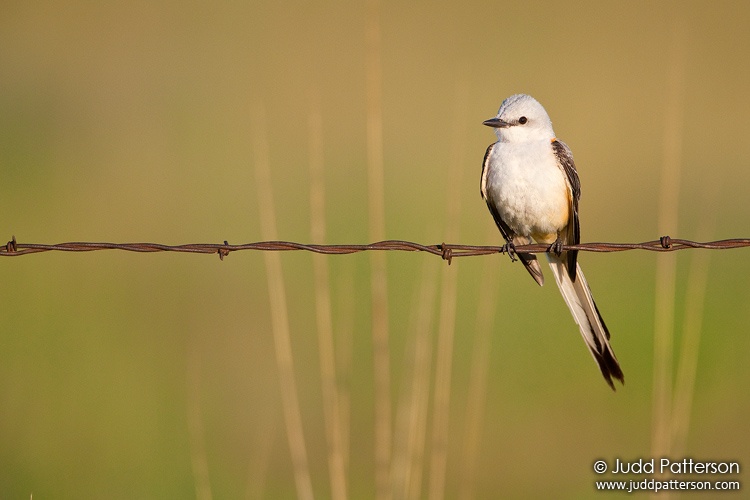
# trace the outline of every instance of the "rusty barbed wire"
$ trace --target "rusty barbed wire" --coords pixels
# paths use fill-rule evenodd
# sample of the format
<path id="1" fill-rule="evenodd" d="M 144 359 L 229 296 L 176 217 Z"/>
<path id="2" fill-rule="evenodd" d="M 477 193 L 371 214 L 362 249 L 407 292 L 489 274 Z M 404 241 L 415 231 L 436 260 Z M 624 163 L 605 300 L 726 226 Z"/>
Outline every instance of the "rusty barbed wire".
<path id="1" fill-rule="evenodd" d="M 85 252 L 101 250 L 116 250 L 147 253 L 156 252 L 178 252 L 208 254 L 218 254 L 221 260 L 232 252 L 248 250 L 263 251 L 305 251 L 333 255 L 349 254 L 367 251 L 395 251 L 424 252 L 439 256 L 450 264 L 453 258 L 484 255 L 509 252 L 508 245 L 498 246 L 451 244 L 444 243 L 428 245 L 399 240 L 389 240 L 367 244 L 306 244 L 287 241 L 265 241 L 233 245 L 225 241 L 221 244 L 194 244 L 172 245 L 152 243 L 71 242 L 54 244 L 18 243 L 14 235 L 7 244 L 0 248 L 0 256 L 18 256 L 51 251 L 76 252 Z M 632 250 L 643 250 L 661 252 L 669 252 L 692 248 L 711 249 L 715 250 L 750 247 L 750 238 L 729 239 L 707 242 L 699 242 L 662 236 L 657 240 L 640 243 L 583 243 L 575 245 L 563 245 L 561 251 L 574 250 L 586 252 L 618 252 Z M 550 245 L 531 244 L 516 247 L 510 251 L 529 253 L 544 253 L 550 251 Z"/>

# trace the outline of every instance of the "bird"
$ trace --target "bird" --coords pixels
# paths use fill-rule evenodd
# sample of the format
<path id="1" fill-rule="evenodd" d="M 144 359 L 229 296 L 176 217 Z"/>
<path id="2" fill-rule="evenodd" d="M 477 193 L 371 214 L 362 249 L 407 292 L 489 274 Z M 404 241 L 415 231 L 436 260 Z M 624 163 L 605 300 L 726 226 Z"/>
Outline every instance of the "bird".
<path id="1" fill-rule="evenodd" d="M 546 255 L 557 285 L 574 319 L 589 350 L 608 385 L 615 391 L 614 378 L 624 385 L 624 376 L 610 343 L 610 333 L 592 296 L 590 288 L 578 262 L 576 250 L 562 251 L 564 245 L 580 244 L 580 232 L 578 207 L 581 192 L 580 181 L 570 148 L 555 136 L 550 118 L 542 105 L 534 98 L 525 94 L 514 94 L 503 101 L 496 116 L 484 121 L 483 125 L 494 128 L 498 140 L 487 148 L 483 161 L 480 191 L 498 228 L 506 241 L 506 248 L 512 259 L 516 256 L 539 286 L 543 285 L 544 278 L 540 264 L 534 253 L 515 252 L 515 247 L 533 243 L 550 245 Z"/>

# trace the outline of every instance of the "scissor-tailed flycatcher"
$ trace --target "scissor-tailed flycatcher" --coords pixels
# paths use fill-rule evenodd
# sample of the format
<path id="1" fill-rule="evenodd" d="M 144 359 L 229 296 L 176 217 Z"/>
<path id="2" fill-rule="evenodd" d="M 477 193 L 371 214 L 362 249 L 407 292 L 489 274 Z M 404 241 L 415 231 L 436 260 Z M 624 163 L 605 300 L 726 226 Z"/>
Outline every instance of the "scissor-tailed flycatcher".
<path id="1" fill-rule="evenodd" d="M 538 243 L 553 246 L 547 256 L 558 286 L 581 332 L 582 336 L 608 384 L 614 390 L 613 377 L 624 383 L 623 374 L 609 342 L 610 334 L 599 312 L 577 260 L 577 251 L 560 252 L 554 247 L 580 243 L 578 211 L 580 184 L 570 148 L 555 137 L 550 119 L 541 104 L 529 95 L 517 94 L 504 100 L 495 118 L 484 121 L 484 125 L 495 128 L 498 141 L 488 147 L 484 158 L 481 181 L 481 192 L 498 227 L 510 247 L 532 243 L 532 239 Z M 518 257 L 538 284 L 542 286 L 544 279 L 540 265 L 534 254 L 518 253 Z"/>

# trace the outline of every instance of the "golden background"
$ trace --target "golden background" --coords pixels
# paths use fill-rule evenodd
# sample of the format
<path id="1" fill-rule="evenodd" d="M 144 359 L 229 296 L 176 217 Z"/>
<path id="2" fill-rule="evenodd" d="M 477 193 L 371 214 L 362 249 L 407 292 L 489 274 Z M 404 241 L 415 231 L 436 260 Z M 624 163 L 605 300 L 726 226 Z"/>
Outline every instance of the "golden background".
<path id="1" fill-rule="evenodd" d="M 368 118 L 382 114 L 385 238 L 431 243 L 502 244 L 479 193 L 480 160 L 495 135 L 482 125 L 513 92 L 531 93 L 548 109 L 557 133 L 573 150 L 582 184 L 582 241 L 646 242 L 662 235 L 701 240 L 750 236 L 750 9 L 745 2 L 385 2 L 374 7 L 363 2 L 72 2 L 3 2 L 0 6 L 0 234 L 23 243 L 90 241 L 236 244 L 263 240 L 256 164 L 267 146 L 278 239 L 310 243 L 311 138 L 317 129 L 323 142 L 326 243 L 369 243 Z M 0 259 L 0 498 L 294 498 L 297 494 L 282 408 L 264 256 L 261 252 L 234 252 L 222 262 L 215 256 L 107 252 L 51 253 Z M 595 498 L 593 461 L 654 457 L 654 334 L 659 314 L 674 304 L 674 364 L 664 372 L 677 374 L 685 327 L 701 326 L 697 367 L 689 410 L 689 430 L 681 452 L 672 447 L 671 458 L 750 462 L 749 249 L 718 251 L 582 253 L 579 258 L 610 331 L 627 383 L 612 394 L 602 379 L 551 279 L 542 289 L 504 255 L 455 259 L 451 266 L 428 254 L 388 253 L 387 261 L 391 410 L 395 430 L 411 385 L 419 297 L 425 288 L 435 293 L 429 308 L 429 384 L 434 383 L 440 296 L 457 279 L 444 496 Z M 352 498 L 373 498 L 376 492 L 370 255 L 327 256 L 339 389 L 350 404 L 343 413 L 347 491 Z M 299 409 L 313 489 L 318 498 L 330 497 L 312 255 L 281 253 Z M 420 497 L 429 494 L 433 390 L 428 402 Z M 473 379 L 474 345 L 490 332 L 486 378 Z M 478 303 L 490 292 L 495 304 L 489 329 L 477 327 Z M 464 451 L 475 408 L 482 409 L 476 454 Z M 486 380 L 478 408 L 468 399 L 478 380 Z M 457 236 L 448 228 L 450 206 L 459 209 Z M 368 41 L 368 27 L 376 26 L 379 42 Z M 321 128 L 309 127 L 311 115 L 321 118 Z"/>

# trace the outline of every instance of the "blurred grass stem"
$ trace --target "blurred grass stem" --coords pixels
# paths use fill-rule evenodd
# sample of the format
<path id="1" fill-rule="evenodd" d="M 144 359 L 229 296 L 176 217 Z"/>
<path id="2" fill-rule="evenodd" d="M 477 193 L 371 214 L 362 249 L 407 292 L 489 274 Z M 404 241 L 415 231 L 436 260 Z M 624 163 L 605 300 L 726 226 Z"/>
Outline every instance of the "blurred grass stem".
<path id="1" fill-rule="evenodd" d="M 457 280 L 458 270 L 456 266 L 444 266 L 442 270 L 440 312 L 437 344 L 431 455 L 429 493 L 429 499 L 439 500 L 445 497 L 445 482 L 447 465 L 451 383 L 457 300 Z M 456 174 L 447 178 L 445 233 L 446 241 L 459 241 L 459 221 L 461 209 L 461 181 L 465 153 L 468 91 L 467 84 L 462 82 L 457 85 L 453 121 L 453 131 L 450 170 Z"/>
<path id="2" fill-rule="evenodd" d="M 306 500 L 313 498 L 313 493 L 304 439 L 301 416 L 295 380 L 287 303 L 280 254 L 273 252 L 264 252 L 264 258 L 267 271 L 271 319 L 279 378 L 283 411 L 291 455 L 298 498 Z M 270 172 L 269 147 L 265 127 L 265 117 L 263 108 L 259 105 L 254 112 L 253 121 L 253 141 L 257 188 L 260 207 L 261 231 L 263 238 L 271 240 L 278 240 Z"/>
<path id="3" fill-rule="evenodd" d="M 383 500 L 391 497 L 390 469 L 392 429 L 391 419 L 390 364 L 386 266 L 386 255 L 381 253 L 372 253 L 370 257 L 371 269 L 372 321 L 375 421 L 374 433 L 376 498 Z M 385 224 L 382 103 L 381 89 L 382 79 L 379 4 L 378 0 L 369 0 L 367 5 L 366 36 L 366 111 L 369 218 L 369 236 L 372 241 L 385 240 Z"/>
<path id="4" fill-rule="evenodd" d="M 461 482 L 459 498 L 465 500 L 475 498 L 475 489 L 476 473 L 480 449 L 480 441 L 485 411 L 488 381 L 492 331 L 497 304 L 498 288 L 498 264 L 497 259 L 486 259 L 483 268 L 475 327 L 475 339 L 470 363 L 471 367 L 465 417 L 463 448 L 461 454 Z M 493 224 L 490 229 L 491 236 L 496 238 L 498 234 Z"/>
<path id="5" fill-rule="evenodd" d="M 322 391 L 326 433 L 328 445 L 328 463 L 332 500 L 344 500 L 347 495 L 347 490 L 342 447 L 342 433 L 336 379 L 335 352 L 334 348 L 328 259 L 323 254 L 313 254 L 316 306 L 316 311 Z M 322 119 L 316 98 L 309 118 L 310 145 L 309 150 L 311 175 L 310 186 L 311 218 L 311 234 L 313 242 L 324 243 L 326 238 L 325 215 L 324 166 L 322 140 Z"/>
<path id="6" fill-rule="evenodd" d="M 711 256 L 711 252 L 697 252 L 692 254 L 686 291 L 685 308 L 679 362 L 676 375 L 674 401 L 673 405 L 672 450 L 673 456 L 683 456 L 686 452 L 697 370 L 700 343 Z M 704 189 L 704 206 L 713 206 L 718 196 L 720 183 L 719 176 L 709 176 Z M 712 236 L 716 220 L 714 211 L 702 211 L 703 218 L 699 223 L 698 234 L 702 236 Z"/>
<path id="7" fill-rule="evenodd" d="M 341 382 L 337 385 L 340 417 L 341 435 L 341 447 L 343 467 L 346 472 L 349 468 L 351 413 L 351 394 L 350 387 L 352 375 L 353 343 L 353 338 L 355 311 L 354 302 L 355 292 L 353 272 L 349 269 L 345 272 L 338 273 L 340 278 L 338 284 L 339 294 L 338 334 L 337 350 L 336 352 L 338 375 Z"/>
<path id="8" fill-rule="evenodd" d="M 409 327 L 407 332 L 413 332 L 411 351 L 405 358 L 407 367 L 404 387 L 398 408 L 394 450 L 392 463 L 393 497 L 397 499 L 416 499 L 421 497 L 422 477 L 424 466 L 427 423 L 427 411 L 429 402 L 432 355 L 431 329 L 437 291 L 436 268 L 425 261 L 422 268 L 417 295 L 413 301 L 415 305 Z"/>
<path id="9" fill-rule="evenodd" d="M 687 28 L 681 20 L 675 20 L 670 35 L 669 61 L 667 67 L 666 108 L 664 114 L 664 129 L 663 158 L 658 213 L 658 231 L 663 235 L 677 230 L 678 218 L 679 188 L 681 179 L 682 130 L 684 119 L 685 71 Z M 676 268 L 676 256 L 661 256 L 657 258 L 656 277 L 653 391 L 652 429 L 652 445 L 651 456 L 658 457 L 669 456 L 671 447 L 671 418 L 673 379 L 673 350 Z"/>

